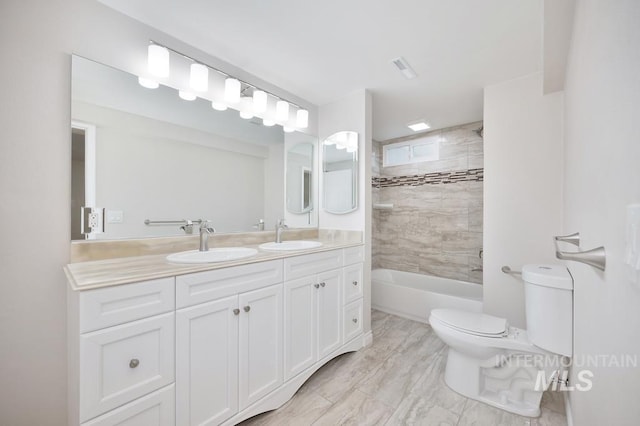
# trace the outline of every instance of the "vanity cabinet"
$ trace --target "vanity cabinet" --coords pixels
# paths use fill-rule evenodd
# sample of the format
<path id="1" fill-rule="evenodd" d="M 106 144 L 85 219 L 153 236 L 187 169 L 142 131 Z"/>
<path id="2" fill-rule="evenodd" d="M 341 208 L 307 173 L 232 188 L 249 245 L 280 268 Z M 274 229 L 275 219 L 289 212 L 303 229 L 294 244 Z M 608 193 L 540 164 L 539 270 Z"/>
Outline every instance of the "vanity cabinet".
<path id="1" fill-rule="evenodd" d="M 313 254 L 285 259 L 285 380 L 295 376 L 320 360 L 331 354 L 343 344 L 358 335 L 353 325 L 359 323 L 359 332 L 362 332 L 362 265 L 363 247 L 356 247 L 357 251 L 339 251 Z M 361 308 L 344 306 L 348 302 L 352 302 Z M 299 277 L 310 271 L 311 275 Z"/>
<path id="2" fill-rule="evenodd" d="M 283 383 L 282 290 L 282 260 L 181 276 L 176 278 L 176 293 L 185 295 L 179 303 L 188 304 L 222 295 L 227 297 L 177 310 L 176 319 L 176 417 L 178 425 L 214 425 L 220 423 L 277 388 Z M 253 289 L 253 290 L 237 293 L 239 289 Z"/>
<path id="3" fill-rule="evenodd" d="M 130 425 L 233 425 L 256 414 L 277 408 L 286 402 L 311 375 L 332 357 L 361 348 L 364 343 L 362 324 L 362 268 L 363 250 L 360 246 L 288 257 L 140 282 L 88 290 L 68 291 L 69 389 L 69 424 L 87 426 Z"/>

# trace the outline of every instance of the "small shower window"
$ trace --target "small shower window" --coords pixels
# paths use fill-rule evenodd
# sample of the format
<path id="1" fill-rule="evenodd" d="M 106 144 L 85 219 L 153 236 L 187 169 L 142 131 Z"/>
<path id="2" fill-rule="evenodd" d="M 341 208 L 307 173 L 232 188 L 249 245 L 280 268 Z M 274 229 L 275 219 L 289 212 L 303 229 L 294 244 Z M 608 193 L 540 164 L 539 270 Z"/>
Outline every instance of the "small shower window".
<path id="1" fill-rule="evenodd" d="M 439 136 L 428 136 L 412 140 L 383 146 L 383 167 L 402 165 L 431 161 L 435 161 L 439 159 Z"/>

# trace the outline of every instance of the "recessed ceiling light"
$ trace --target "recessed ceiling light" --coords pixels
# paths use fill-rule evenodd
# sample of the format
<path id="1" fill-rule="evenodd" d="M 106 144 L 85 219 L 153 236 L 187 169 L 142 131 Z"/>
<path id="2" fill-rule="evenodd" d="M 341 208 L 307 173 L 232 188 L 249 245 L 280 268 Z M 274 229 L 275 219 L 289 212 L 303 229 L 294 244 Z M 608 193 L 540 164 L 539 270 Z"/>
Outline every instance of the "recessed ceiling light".
<path id="1" fill-rule="evenodd" d="M 408 124 L 408 126 L 411 130 L 416 131 L 426 130 L 430 128 L 430 125 L 428 124 L 424 121 L 420 121 Z"/>

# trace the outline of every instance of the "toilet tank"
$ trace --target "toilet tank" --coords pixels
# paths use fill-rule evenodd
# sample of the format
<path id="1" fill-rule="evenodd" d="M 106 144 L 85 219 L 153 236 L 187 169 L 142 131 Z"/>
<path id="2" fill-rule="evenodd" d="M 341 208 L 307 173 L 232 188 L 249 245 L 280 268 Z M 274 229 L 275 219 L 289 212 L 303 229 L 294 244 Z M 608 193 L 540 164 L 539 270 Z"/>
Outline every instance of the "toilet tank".
<path id="1" fill-rule="evenodd" d="M 522 275 L 525 285 L 525 297 L 527 332 L 531 343 L 548 351 L 566 356 L 572 356 L 573 331 L 573 279 L 566 267 L 558 265 L 525 265 L 522 270 Z"/>

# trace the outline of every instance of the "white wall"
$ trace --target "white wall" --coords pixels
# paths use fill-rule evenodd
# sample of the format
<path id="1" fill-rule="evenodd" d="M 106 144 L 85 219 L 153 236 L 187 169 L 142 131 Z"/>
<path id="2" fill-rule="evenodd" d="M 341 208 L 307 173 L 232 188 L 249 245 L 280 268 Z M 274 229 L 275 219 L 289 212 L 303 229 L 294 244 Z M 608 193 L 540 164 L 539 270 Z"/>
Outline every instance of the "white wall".
<path id="1" fill-rule="evenodd" d="M 0 3 L 0 49 L 4 66 L 0 67 L 3 112 L 0 116 L 0 240 L 0 256 L 2 279 L 0 287 L 0 398 L 0 424 L 16 426 L 27 425 L 61 425 L 66 423 L 66 302 L 65 297 L 66 281 L 61 267 L 69 260 L 70 175 L 70 81 L 72 52 L 134 73 L 144 69 L 149 38 L 171 46 L 259 86 L 264 86 L 259 79 L 136 21 L 125 17 L 93 1 L 75 0 L 54 0 L 43 2 L 5 0 Z M 316 107 L 300 100 L 310 111 L 310 132 L 315 134 Z M 265 88 L 294 101 L 299 98 L 264 83 Z M 29 257 L 29 252 L 38 254 L 37 258 Z"/>
<path id="2" fill-rule="evenodd" d="M 484 253 L 483 272 L 484 292 L 484 309 L 487 313 L 506 318 L 514 326 L 525 327 L 524 295 L 523 284 L 519 277 L 510 276 L 501 272 L 502 265 L 508 265 L 515 270 L 520 270 L 523 264 L 536 263 L 556 263 L 552 237 L 561 234 L 562 210 L 562 119 L 563 93 L 542 96 L 542 74 L 534 74 L 485 88 L 484 109 L 484 234 L 483 241 Z"/>
<path id="3" fill-rule="evenodd" d="M 363 231 L 366 257 L 364 265 L 364 280 L 365 284 L 364 293 L 365 332 L 370 330 L 371 284 L 371 215 L 372 209 L 371 182 L 372 160 L 372 95 L 366 90 L 361 90 L 332 103 L 319 107 L 319 146 L 323 140 L 334 133 L 346 130 L 358 132 L 359 141 L 358 162 L 359 167 L 358 198 L 358 209 L 353 212 L 342 215 L 337 215 L 325 212 L 322 207 L 322 179 L 320 179 L 320 225 L 322 229 L 334 229 Z M 323 156 L 320 152 L 320 162 Z"/>
<path id="4" fill-rule="evenodd" d="M 640 202 L 640 3 L 636 0 L 577 0 L 572 46 L 570 51 L 565 90 L 565 171 L 564 228 L 566 232 L 580 231 L 582 238 L 581 248 L 587 250 L 604 244 L 607 254 L 607 269 L 604 273 L 579 263 L 567 262 L 575 281 L 575 324 L 574 351 L 576 356 L 595 355 L 631 355 L 640 358 L 640 283 L 630 283 L 623 261 L 625 242 L 625 209 L 628 204 Z M 637 425 L 640 420 L 640 365 L 635 368 L 589 368 L 594 372 L 593 389 L 588 392 L 572 392 L 570 396 L 575 426 L 594 426 L 605 425 L 628 426 Z"/>

